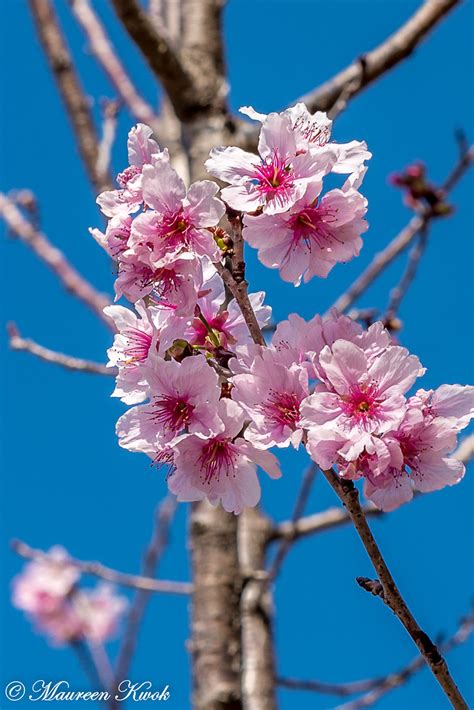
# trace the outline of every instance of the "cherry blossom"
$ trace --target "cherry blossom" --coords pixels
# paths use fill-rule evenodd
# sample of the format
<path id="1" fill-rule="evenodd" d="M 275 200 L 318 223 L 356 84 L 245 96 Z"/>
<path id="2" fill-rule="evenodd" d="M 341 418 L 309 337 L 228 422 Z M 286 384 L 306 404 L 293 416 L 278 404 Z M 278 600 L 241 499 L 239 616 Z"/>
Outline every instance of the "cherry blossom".
<path id="1" fill-rule="evenodd" d="M 106 583 L 102 583 L 93 589 L 84 589 L 75 594 L 72 601 L 73 611 L 78 620 L 81 635 L 94 643 L 102 644 L 114 636 L 117 631 L 120 619 L 128 606 L 128 602 L 125 597 L 117 595 L 113 586 Z"/>
<path id="2" fill-rule="evenodd" d="M 107 367 L 118 367 L 118 374 L 116 380 L 116 386 L 112 396 L 118 397 L 128 404 L 133 404 L 143 400 L 145 396 L 143 377 L 143 364 L 147 362 L 154 339 L 159 335 L 152 321 L 150 311 L 146 309 L 143 302 L 137 301 L 135 304 L 136 314 L 131 310 L 122 306 L 115 305 L 106 307 L 104 311 L 114 322 L 118 331 L 114 338 L 113 346 L 107 350 L 109 360 Z"/>
<path id="3" fill-rule="evenodd" d="M 340 477 L 363 482 L 365 495 L 383 510 L 392 510 L 411 499 L 415 490 L 430 491 L 459 482 L 465 470 L 452 456 L 458 432 L 467 425 L 474 413 L 474 388 L 452 385 L 408 393 L 423 370 L 418 358 L 396 343 L 381 321 L 366 327 L 335 311 L 324 317 L 317 314 L 307 321 L 294 312 L 278 324 L 268 346 L 256 345 L 247 324 L 249 308 L 261 330 L 270 324 L 271 313 L 263 291 L 247 294 L 247 283 L 224 287 L 221 269 L 235 276 L 239 224 L 246 243 L 257 249 L 260 261 L 296 287 L 315 277 L 326 278 L 335 265 L 358 256 L 366 228 L 367 199 L 359 191 L 371 155 L 363 141 L 333 142 L 332 122 L 324 112 L 310 113 L 302 102 L 279 113 L 263 114 L 244 106 L 240 112 L 261 123 L 257 156 L 234 146 L 214 148 L 205 164 L 209 172 L 228 185 L 221 190 L 209 179 L 186 186 L 171 165 L 168 151 L 161 151 L 148 127 L 140 124 L 128 134 L 129 166 L 117 176 L 120 189 L 103 193 L 97 200 L 109 220 L 105 230 L 89 230 L 117 265 L 116 300 L 126 297 L 134 309 L 116 305 L 104 309 L 117 328 L 108 363 L 118 369 L 114 394 L 130 407 L 118 420 L 116 429 L 121 447 L 148 455 L 154 466 L 166 468 L 168 487 L 182 501 L 207 500 L 237 514 L 260 500 L 257 465 L 276 478 L 280 473 L 277 460 L 268 449 L 303 445 L 312 459 L 324 470 L 334 467 Z M 60 604 L 57 617 L 45 621 L 56 638 L 74 633 L 76 621 Z M 112 627 L 116 602 L 104 614 L 103 629 Z M 84 609 L 95 610 L 95 597 L 81 603 Z M 97 614 L 102 614 L 100 599 L 110 592 L 98 592 Z M 333 186 L 339 175 L 347 176 L 338 188 Z M 231 230 L 226 233 L 225 211 Z M 334 174 L 328 191 L 329 172 Z"/>
<path id="4" fill-rule="evenodd" d="M 215 260 L 220 254 L 210 229 L 217 226 L 225 211 L 224 205 L 216 196 L 219 187 L 213 182 L 205 180 L 193 183 L 187 192 L 184 183 L 166 159 L 155 160 L 154 165 L 146 165 L 143 169 L 143 196 L 150 208 L 133 220 L 130 245 L 132 249 L 138 244 L 146 245 L 150 251 L 150 261 L 157 267 L 166 266 L 168 260 L 183 252 L 208 257 Z"/>
<path id="5" fill-rule="evenodd" d="M 238 374 L 233 379 L 232 397 L 240 404 L 251 420 L 245 435 L 248 440 L 258 448 L 268 448 L 273 446 L 284 447 L 291 444 L 296 447 L 301 441 L 303 433 L 300 423 L 300 404 L 308 395 L 308 375 L 305 369 L 297 365 L 287 366 L 281 363 L 278 353 L 267 348 L 254 361 L 249 373 Z"/>
<path id="6" fill-rule="evenodd" d="M 98 196 L 97 201 L 103 213 L 108 217 L 114 217 L 118 215 L 123 217 L 138 210 L 143 203 L 142 184 L 142 172 L 145 165 L 152 163 L 154 159 L 169 160 L 168 150 L 161 151 L 155 140 L 151 138 L 153 133 L 152 129 L 144 124 L 140 123 L 130 130 L 128 137 L 128 152 L 129 166 L 119 174 L 116 179 L 121 189 L 103 192 Z"/>
<path id="7" fill-rule="evenodd" d="M 281 477 L 278 461 L 274 455 L 267 451 L 258 450 L 241 436 L 245 420 L 245 414 L 238 404 L 229 399 L 223 399 L 219 402 L 218 411 L 223 431 L 216 436 L 186 435 L 175 445 L 175 471 L 167 478 L 170 491 L 176 495 L 179 501 L 197 501 L 207 498 L 211 504 L 217 505 L 220 500 L 225 511 L 240 514 L 244 507 L 256 506 L 260 498 L 260 487 L 256 471 L 257 465 L 273 478 Z"/>
<path id="8" fill-rule="evenodd" d="M 13 604 L 18 608 L 32 615 L 51 613 L 60 608 L 64 600 L 70 592 L 80 577 L 80 573 L 75 565 L 69 562 L 68 552 L 62 546 L 54 546 L 42 557 L 33 560 L 27 564 L 21 574 L 13 580 Z"/>
<path id="9" fill-rule="evenodd" d="M 289 117 L 296 144 L 297 151 L 309 151 L 316 152 L 330 142 L 332 123 L 325 112 L 317 111 L 312 115 L 304 103 L 300 102 L 284 110 L 281 115 Z M 336 152 L 337 158 L 332 168 L 332 172 L 345 173 L 352 173 L 359 169 L 363 162 L 371 158 L 371 154 L 367 149 L 366 142 L 352 141 L 346 144 L 330 143 L 332 149 Z M 265 123 L 269 116 L 255 111 L 251 106 L 240 107 L 240 112 L 254 120 Z"/>
<path id="10" fill-rule="evenodd" d="M 117 432 L 121 447 L 134 451 L 143 451 L 153 458 L 185 431 L 207 436 L 217 433 L 223 426 L 216 414 L 221 391 L 216 373 L 207 363 L 205 357 L 199 356 L 185 358 L 180 364 L 174 360 L 166 361 L 156 355 L 151 360 L 150 367 L 143 369 L 146 392 L 150 399 L 149 403 L 139 405 L 128 410 L 117 422 Z"/>
<path id="11" fill-rule="evenodd" d="M 330 170 L 336 159 L 336 154 L 329 148 L 321 149 L 316 156 L 309 152 L 299 152 L 289 116 L 273 113 L 268 116 L 262 126 L 258 144 L 259 157 L 235 147 L 216 148 L 211 151 L 210 157 L 205 164 L 209 172 L 221 180 L 230 183 L 230 187 L 224 188 L 221 193 L 223 200 L 236 210 L 252 212 L 260 208 L 268 215 L 284 212 L 303 196 L 307 184 L 312 181 L 319 181 Z"/>
<path id="12" fill-rule="evenodd" d="M 326 277 L 337 262 L 346 262 L 358 255 L 362 246 L 361 234 L 367 230 L 368 226 L 364 218 L 367 207 L 367 200 L 358 192 L 346 184 L 341 190 L 335 189 L 328 192 L 318 201 L 322 185 L 316 181 L 307 186 L 305 194 L 284 214 L 265 214 L 258 216 L 245 215 L 244 220 L 244 237 L 249 244 L 258 249 L 259 260 L 268 268 L 279 268 L 281 279 L 300 285 L 302 278 L 306 283 L 315 276 Z"/>

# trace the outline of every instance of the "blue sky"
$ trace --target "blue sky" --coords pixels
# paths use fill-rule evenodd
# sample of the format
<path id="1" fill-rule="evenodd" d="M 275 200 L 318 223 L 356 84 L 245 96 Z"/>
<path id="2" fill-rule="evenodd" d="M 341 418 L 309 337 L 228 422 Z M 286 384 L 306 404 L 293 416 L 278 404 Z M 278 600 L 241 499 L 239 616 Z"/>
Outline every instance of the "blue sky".
<path id="1" fill-rule="evenodd" d="M 109 379 L 67 372 L 6 348 L 6 336 L 1 336 L 3 408 L 2 414 L 1 557 L 2 584 L 0 666 L 1 683 L 19 679 L 28 684 L 38 678 L 66 679 L 78 690 L 87 685 L 71 651 L 51 649 L 9 604 L 9 581 L 22 564 L 9 549 L 8 540 L 17 537 L 42 548 L 61 542 L 78 558 L 97 559 L 122 570 L 135 571 L 150 533 L 154 506 L 165 495 L 165 484 L 144 458 L 118 448 L 113 427 L 124 406 L 109 397 L 112 383 Z M 249 256 L 248 276 L 255 289 L 265 289 L 277 321 L 298 310 L 305 318 L 324 311 L 379 249 L 398 232 L 410 216 L 398 191 L 387 185 L 387 175 L 418 158 L 426 160 L 433 180 L 441 181 L 456 159 L 455 128 L 473 126 L 470 57 L 472 3 L 464 3 L 410 59 L 354 101 L 334 126 L 336 140 L 366 139 L 374 156 L 363 188 L 369 200 L 370 229 L 360 258 L 297 290 Z M 99 289 L 112 293 L 112 266 L 86 230 L 101 222 L 62 107 L 35 37 L 26 1 L 2 0 L 0 189 L 30 187 L 40 200 L 43 229 Z M 353 680 L 386 673 L 403 665 L 416 653 L 411 641 L 382 603 L 358 589 L 354 577 L 373 575 L 370 564 L 354 532 L 346 528 L 298 543 L 290 553 L 276 589 L 278 674 L 331 681 Z M 282 108 L 387 36 L 417 7 L 417 1 L 230 0 L 225 18 L 232 107 L 251 104 L 262 112 Z M 451 632 L 467 609 L 473 592 L 472 470 L 458 487 L 425 497 L 373 524 L 378 541 L 418 621 L 430 633 Z M 457 208 L 453 216 L 435 225 L 421 270 L 400 311 L 405 324 L 400 340 L 428 367 L 423 386 L 472 381 L 472 178 L 466 178 L 451 197 Z M 70 296 L 24 246 L 8 236 L 2 226 L 2 321 L 15 320 L 23 333 L 54 349 L 102 361 L 111 338 L 96 318 Z M 157 595 L 150 604 L 131 677 L 171 686 L 173 708 L 189 707 L 189 664 L 185 646 L 189 608 L 185 599 Z M 288 518 L 305 463 L 296 452 L 284 452 L 282 481 L 263 483 L 263 507 L 278 519 Z M 426 670 L 404 687 L 386 696 L 378 706 L 383 709 L 442 710 L 447 702 Z M 64 0 L 56 3 L 84 82 L 92 97 L 114 95 L 92 58 Z M 143 95 L 156 102 L 156 86 L 138 54 L 114 20 L 107 1 L 94 2 Z M 159 572 L 166 577 L 185 580 L 189 573 L 185 538 L 187 506 L 180 508 L 172 540 Z M 449 656 L 450 669 L 469 699 L 474 703 L 472 642 Z M 401 258 L 363 297 L 359 305 L 383 307 L 404 266 Z M 280 691 L 281 710 L 328 708 L 338 704 L 333 698 Z M 336 501 L 323 480 L 317 480 L 307 511 L 322 510 Z M 125 135 L 133 120 L 123 111 L 114 167 L 119 170 L 125 163 Z"/>

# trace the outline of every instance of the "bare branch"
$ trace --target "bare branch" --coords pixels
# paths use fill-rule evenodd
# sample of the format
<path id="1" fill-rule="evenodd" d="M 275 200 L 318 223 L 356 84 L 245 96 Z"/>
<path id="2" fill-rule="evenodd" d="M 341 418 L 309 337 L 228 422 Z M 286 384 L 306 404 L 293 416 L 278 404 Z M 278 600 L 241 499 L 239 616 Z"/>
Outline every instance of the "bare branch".
<path id="1" fill-rule="evenodd" d="M 424 659 L 420 656 L 418 656 L 399 671 L 388 675 L 379 682 L 375 684 L 372 690 L 368 690 L 362 697 L 350 702 L 339 706 L 337 710 L 357 710 L 373 705 L 384 695 L 407 682 L 413 675 L 422 670 L 425 666 Z M 462 619 L 458 629 L 453 636 L 446 641 L 439 645 L 441 653 L 445 654 L 449 652 L 454 648 L 464 643 L 474 631 L 474 614 L 471 612 L 466 618 Z"/>
<path id="2" fill-rule="evenodd" d="M 65 368 L 69 370 L 78 371 L 89 373 L 113 376 L 117 374 L 116 368 L 108 367 L 103 364 L 67 355 L 44 347 L 30 339 L 23 338 L 20 334 L 17 327 L 14 323 L 8 323 L 7 328 L 9 335 L 9 345 L 11 349 L 18 351 L 25 351 L 37 357 L 42 360 Z"/>
<path id="3" fill-rule="evenodd" d="M 426 249 L 428 241 L 429 229 L 428 225 L 420 231 L 418 240 L 413 247 L 409 254 L 406 268 L 400 281 L 390 294 L 390 300 L 387 308 L 386 319 L 392 319 L 396 316 L 402 301 L 408 291 L 416 276 L 420 262 Z"/>
<path id="4" fill-rule="evenodd" d="M 369 556 L 380 581 L 382 589 L 379 595 L 384 602 L 398 618 L 413 640 L 451 704 L 457 710 L 468 710 L 468 707 L 448 669 L 446 662 L 440 654 L 438 649 L 425 632 L 421 629 L 400 593 L 372 534 L 360 505 L 358 492 L 353 483 L 339 478 L 334 472 L 329 470 L 323 473 L 331 486 L 346 508 L 357 532 Z"/>
<path id="5" fill-rule="evenodd" d="M 381 697 L 392 690 L 407 682 L 416 673 L 425 667 L 424 658 L 418 655 L 413 660 L 398 671 L 389 674 L 383 677 L 337 684 L 313 680 L 305 680 L 283 677 L 276 678 L 276 683 L 280 686 L 292 690 L 298 690 L 340 696 L 347 696 L 361 693 L 365 693 L 362 697 L 338 707 L 338 710 L 355 710 L 372 705 Z M 474 615 L 472 611 L 460 621 L 457 631 L 446 641 L 440 644 L 440 649 L 443 654 L 447 653 L 457 646 L 465 642 L 474 631 Z"/>
<path id="6" fill-rule="evenodd" d="M 154 527 L 150 542 L 146 549 L 142 567 L 142 577 L 151 578 L 156 574 L 157 565 L 169 542 L 169 533 L 176 509 L 177 504 L 175 496 L 169 495 L 156 507 Z M 118 657 L 115 676 L 116 683 L 120 683 L 127 675 L 132 658 L 135 651 L 140 626 L 146 610 L 151 591 L 142 589 L 137 592 L 129 612 L 123 640 Z"/>
<path id="7" fill-rule="evenodd" d="M 157 27 L 146 13 L 137 0 L 111 0 L 117 15 L 122 22 L 128 33 L 135 43 L 155 75 L 162 84 L 169 97 L 177 115 L 182 120 L 189 120 L 202 110 L 202 99 L 197 95 L 194 84 L 189 74 L 185 69 L 180 58 L 166 37 L 158 31 Z"/>
<path id="8" fill-rule="evenodd" d="M 102 136 L 98 152 L 96 168 L 99 175 L 106 175 L 109 171 L 111 160 L 113 146 L 115 139 L 117 127 L 117 119 L 119 108 L 119 102 L 115 100 L 105 100 L 103 103 L 103 117 Z"/>
<path id="9" fill-rule="evenodd" d="M 289 523 L 289 528 L 293 531 L 297 530 L 307 502 L 316 474 L 319 470 L 318 466 L 312 462 L 305 473 L 303 480 L 295 505 L 292 517 Z M 290 549 L 293 542 L 296 538 L 295 533 L 287 535 L 283 534 L 279 536 L 282 540 L 274 559 L 269 572 L 270 580 L 274 580 L 277 576 L 280 570 L 286 556 Z M 272 539 L 276 539 L 273 535 Z"/>
<path id="10" fill-rule="evenodd" d="M 222 11 L 226 0 L 182 0 L 183 6 L 183 21 L 181 47 L 181 55 L 197 92 L 204 107 L 214 107 L 221 112 L 226 112 L 226 100 L 228 92 L 223 42 L 222 19 Z"/>
<path id="11" fill-rule="evenodd" d="M 421 214 L 413 217 L 408 224 L 384 249 L 375 256 L 370 264 L 345 292 L 335 302 L 332 307 L 342 312 L 348 309 L 359 296 L 363 294 L 372 283 L 382 272 L 413 240 L 418 234 L 429 227 L 432 220 L 436 218 L 436 214 L 426 208 Z M 451 173 L 443 184 L 442 189 L 445 194 L 449 193 L 469 168 L 474 161 L 474 145 L 460 157 Z"/>
<path id="12" fill-rule="evenodd" d="M 71 121 L 80 153 L 93 186 L 99 191 L 109 188 L 112 183 L 111 177 L 98 174 L 97 169 L 98 139 L 92 116 L 88 99 L 83 90 L 67 45 L 50 0 L 29 0 L 30 7 L 36 26 L 39 38 Z"/>
<path id="13" fill-rule="evenodd" d="M 0 193 L 0 215 L 4 220 L 13 234 L 30 247 L 35 253 L 53 272 L 68 291 L 85 304 L 102 320 L 106 323 L 108 327 L 113 328 L 112 322 L 103 312 L 104 307 L 111 304 L 108 297 L 98 292 L 67 260 L 62 252 L 51 244 L 47 237 L 41 232 L 34 228 L 12 201 L 4 194 Z"/>
<path id="14" fill-rule="evenodd" d="M 453 9 L 460 4 L 461 0 L 426 0 L 423 4 L 407 22 L 386 40 L 375 49 L 365 54 L 358 58 L 347 67 L 315 90 L 303 96 L 300 100 L 306 104 L 311 112 L 318 110 L 327 111 L 334 107 L 340 98 L 344 96 L 344 105 L 361 91 L 402 61 L 410 56 L 414 50 L 429 34 L 442 19 Z"/>
<path id="15" fill-rule="evenodd" d="M 137 91 L 126 70 L 115 51 L 113 46 L 99 18 L 88 0 L 71 0 L 72 10 L 78 22 L 81 26 L 89 43 L 90 50 L 107 75 L 110 81 L 125 104 L 138 121 L 148 124 L 153 127 L 156 122 L 157 117 L 153 109 Z"/>
<path id="16" fill-rule="evenodd" d="M 129 587 L 150 592 L 168 593 L 182 595 L 187 595 L 191 593 L 193 588 L 191 583 L 165 580 L 159 580 L 139 575 L 127 574 L 105 566 L 98 562 L 84 561 L 73 558 L 68 558 L 68 563 L 73 565 L 84 574 L 95 576 L 118 585 Z M 45 552 L 41 550 L 32 548 L 22 541 L 16 540 L 12 540 L 11 545 L 12 549 L 20 556 L 27 559 L 43 559 L 47 556 Z"/>
<path id="17" fill-rule="evenodd" d="M 278 686 L 291 690 L 297 690 L 313 692 L 323 694 L 334 695 L 343 697 L 359 693 L 363 693 L 372 689 L 382 683 L 386 679 L 382 678 L 363 680 L 337 684 L 314 680 L 305 680 L 283 677 L 279 677 L 275 680 Z M 422 665 L 424 661 L 420 658 Z"/>
<path id="18" fill-rule="evenodd" d="M 309 515 L 301 518 L 295 522 L 291 520 L 283 522 L 276 526 L 269 537 L 269 542 L 280 539 L 284 539 L 290 541 L 294 541 L 310 535 L 343 526 L 350 522 L 350 517 L 345 509 L 338 507 L 332 507 L 323 512 Z M 363 506 L 363 511 L 366 516 L 371 517 L 380 517 L 385 514 L 374 506 L 375 505 L 370 502 Z"/>

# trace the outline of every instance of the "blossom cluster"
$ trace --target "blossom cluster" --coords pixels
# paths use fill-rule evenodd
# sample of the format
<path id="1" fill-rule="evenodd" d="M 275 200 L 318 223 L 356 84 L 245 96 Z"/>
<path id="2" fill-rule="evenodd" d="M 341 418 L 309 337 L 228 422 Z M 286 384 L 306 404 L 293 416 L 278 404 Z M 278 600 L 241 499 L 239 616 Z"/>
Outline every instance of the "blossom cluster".
<path id="1" fill-rule="evenodd" d="M 66 551 L 61 546 L 55 546 L 44 555 L 28 563 L 23 570 L 13 581 L 13 604 L 24 612 L 39 631 L 47 636 L 55 646 L 85 640 L 92 644 L 102 644 L 112 637 L 116 632 L 120 619 L 127 607 L 127 599 L 117 595 L 111 585 L 102 583 L 91 589 L 79 588 L 80 571 L 71 561 Z"/>
<path id="2" fill-rule="evenodd" d="M 335 143 L 330 140 L 331 122 L 324 113 L 310 114 L 302 103 L 283 112 L 262 115 L 247 107 L 241 111 L 261 123 L 257 157 L 236 147 L 213 148 L 206 163 L 207 171 L 229 185 L 221 190 L 210 180 L 197 181 L 187 188 L 171 165 L 169 154 L 155 143 L 150 129 L 141 123 L 128 134 L 129 166 L 118 175 L 119 189 L 102 193 L 97 200 L 108 221 L 106 232 L 90 231 L 117 264 L 116 297 L 126 296 L 134 310 L 118 304 L 104 309 L 118 330 L 109 353 L 109 365 L 118 368 L 114 395 L 131 407 L 120 417 L 116 428 L 121 447 L 148 455 L 154 465 L 166 467 L 168 488 L 182 501 L 207 500 L 237 514 L 260 500 L 257 466 L 274 478 L 281 476 L 278 460 L 271 449 L 304 447 L 321 468 L 335 467 L 341 477 L 364 480 L 365 494 L 381 509 L 390 510 L 411 499 L 414 490 L 429 491 L 458 482 L 464 473 L 463 465 L 451 457 L 459 430 L 466 426 L 474 410 L 474 388 L 455 385 L 407 395 L 424 370 L 417 358 L 395 343 L 381 322 L 366 328 L 336 312 L 324 319 L 317 315 L 307 323 L 295 313 L 278 325 L 268 346 L 254 344 L 239 304 L 227 291 L 218 272 L 225 268 L 232 277 L 232 238 L 225 230 L 225 215 L 243 225 L 243 239 L 258 249 L 259 260 L 271 268 L 278 268 L 283 279 L 297 285 L 316 276 L 325 277 L 335 265 L 359 254 L 368 201 L 359 192 L 369 154 L 365 142 Z M 270 323 L 271 307 L 264 305 L 264 292 L 250 293 L 248 302 L 261 329 Z M 330 174 L 347 176 L 341 187 L 322 193 L 324 181 Z"/>

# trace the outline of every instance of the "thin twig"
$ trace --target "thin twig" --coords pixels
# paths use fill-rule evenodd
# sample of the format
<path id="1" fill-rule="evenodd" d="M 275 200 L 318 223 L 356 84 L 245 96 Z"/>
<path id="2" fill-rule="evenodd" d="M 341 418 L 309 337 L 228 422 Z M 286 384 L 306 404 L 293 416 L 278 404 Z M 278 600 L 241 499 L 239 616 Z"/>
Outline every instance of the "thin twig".
<path id="1" fill-rule="evenodd" d="M 299 522 L 304 512 L 307 501 L 316 475 L 319 470 L 318 465 L 312 462 L 305 473 L 303 480 L 294 508 L 293 514 L 290 522 L 293 528 L 297 528 Z M 269 576 L 270 582 L 276 578 L 280 571 L 285 558 L 290 549 L 295 537 L 285 536 L 281 536 L 281 541 L 269 571 Z"/>
<path id="2" fill-rule="evenodd" d="M 242 225 L 240 215 L 234 215 L 230 221 L 233 244 L 233 254 L 230 266 L 225 266 L 218 262 L 214 264 L 225 285 L 233 296 L 238 304 L 253 341 L 257 344 L 265 346 L 266 343 L 248 296 L 248 283 L 245 279 L 245 267 L 242 232 Z"/>
<path id="3" fill-rule="evenodd" d="M 397 617 L 410 635 L 453 707 L 457 710 L 469 710 L 467 705 L 448 669 L 446 662 L 435 645 L 424 631 L 419 626 L 397 587 L 373 536 L 361 507 L 357 490 L 352 482 L 339 478 L 332 470 L 322 471 L 331 486 L 346 508 L 357 532 L 370 558 L 381 584 L 381 590 L 378 595 Z"/>
<path id="4" fill-rule="evenodd" d="M 396 316 L 402 301 L 408 291 L 416 276 L 420 262 L 425 252 L 428 242 L 429 228 L 427 224 L 420 232 L 419 237 L 409 254 L 406 268 L 397 286 L 390 292 L 390 299 L 386 313 L 386 319 L 392 319 Z"/>
<path id="5" fill-rule="evenodd" d="M 152 108 L 137 91 L 126 70 L 115 51 L 113 46 L 99 18 L 88 0 L 71 0 L 71 8 L 88 41 L 90 50 L 107 75 L 110 81 L 125 104 L 136 119 L 153 127 L 158 118 Z"/>
<path id="6" fill-rule="evenodd" d="M 334 529 L 350 523 L 350 517 L 346 510 L 339 507 L 332 507 L 322 512 L 313 514 L 301 518 L 295 522 L 291 520 L 285 521 L 277 525 L 273 530 L 269 538 L 269 542 L 282 539 L 292 542 L 310 535 Z M 370 502 L 363 506 L 364 514 L 370 517 L 380 517 L 384 515 L 382 511 L 376 508 L 374 504 Z"/>
<path id="7" fill-rule="evenodd" d="M 25 351 L 44 361 L 75 371 L 112 376 L 117 375 L 117 369 L 103 364 L 71 356 L 43 347 L 31 339 L 23 338 L 19 332 L 17 327 L 13 322 L 6 325 L 9 336 L 9 345 L 11 349 L 18 351 Z"/>
<path id="8" fill-rule="evenodd" d="M 155 519 L 153 533 L 145 552 L 142 568 L 142 576 L 146 578 L 152 578 L 156 573 L 157 566 L 168 544 L 170 527 L 173 520 L 177 505 L 175 497 L 169 494 L 155 511 Z M 150 590 L 141 589 L 137 592 L 128 614 L 126 627 L 116 666 L 115 679 L 116 683 L 120 683 L 126 677 L 135 650 L 140 627 L 150 596 Z"/>
<path id="9" fill-rule="evenodd" d="M 460 4 L 462 0 L 426 0 L 408 21 L 374 50 L 363 54 L 364 66 L 361 66 L 360 57 L 336 75 L 315 90 L 298 99 L 304 102 L 312 112 L 317 110 L 328 111 L 336 104 L 341 95 L 345 94 L 345 104 L 364 89 L 399 63 L 410 56 L 414 50 L 429 34 L 432 29 L 453 9 Z"/>
<path id="10" fill-rule="evenodd" d="M 36 26 L 39 38 L 71 121 L 80 153 L 93 186 L 99 191 L 105 190 L 111 186 L 112 180 L 110 175 L 100 175 L 97 171 L 97 159 L 99 142 L 88 100 L 82 87 L 52 4 L 49 0 L 29 0 L 30 7 Z"/>
<path id="11" fill-rule="evenodd" d="M 414 216 L 406 226 L 385 248 L 375 256 L 370 264 L 343 294 L 337 299 L 331 308 L 335 308 L 340 312 L 344 312 L 353 304 L 356 299 L 362 295 L 379 275 L 413 240 L 420 232 L 428 227 L 430 223 L 436 216 L 431 210 L 425 209 L 421 214 Z M 461 156 L 442 186 L 442 191 L 447 195 L 470 167 L 474 161 L 474 145 L 465 154 Z"/>
<path id="12" fill-rule="evenodd" d="M 353 701 L 344 704 L 338 707 L 337 710 L 359 710 L 374 704 L 384 695 L 407 682 L 413 675 L 422 670 L 425 666 L 424 659 L 420 656 L 416 656 L 412 661 L 399 671 L 388 675 L 371 690 L 367 692 L 361 697 Z M 474 631 L 474 614 L 471 612 L 468 616 L 462 619 L 458 629 L 451 638 L 440 644 L 440 649 L 441 653 L 446 654 L 456 647 L 464 643 Z"/>
<path id="13" fill-rule="evenodd" d="M 100 682 L 102 690 L 112 691 L 114 679 L 112 667 L 107 652 L 102 644 L 93 642 L 88 642 L 87 646 L 96 669 Z"/>
<path id="14" fill-rule="evenodd" d="M 399 670 L 382 677 L 343 683 L 330 683 L 314 680 L 305 680 L 283 677 L 276 678 L 276 683 L 280 686 L 292 690 L 305 691 L 344 697 L 357 694 L 364 693 L 362 697 L 338 707 L 338 710 L 358 710 L 373 704 L 383 695 L 405 683 L 417 672 L 426 666 L 423 658 L 418 654 L 412 661 Z M 467 640 L 474 630 L 474 615 L 472 610 L 465 618 L 461 619 L 457 630 L 451 637 L 440 645 L 440 649 L 443 654 L 447 653 Z"/>
<path id="15" fill-rule="evenodd" d="M 146 576 L 127 574 L 105 566 L 98 562 L 84 561 L 73 558 L 68 558 L 68 563 L 73 565 L 84 574 L 95 576 L 118 585 L 129 587 L 150 592 L 156 592 L 183 595 L 189 595 L 192 591 L 192 583 L 153 579 Z M 12 549 L 20 556 L 27 559 L 43 559 L 47 558 L 47 554 L 41 550 L 32 548 L 25 543 L 19 540 L 12 540 L 11 545 Z"/>
<path id="16" fill-rule="evenodd" d="M 382 683 L 386 679 L 382 678 L 370 679 L 344 683 L 330 683 L 314 680 L 302 680 L 293 678 L 281 677 L 277 677 L 275 683 L 281 687 L 291 690 L 306 691 L 343 697 L 359 693 L 363 693 L 372 689 Z"/>
<path id="17" fill-rule="evenodd" d="M 112 329 L 114 329 L 113 323 L 103 312 L 104 307 L 110 304 L 110 300 L 104 295 L 98 292 L 67 260 L 62 252 L 51 244 L 46 235 L 34 228 L 12 201 L 4 194 L 0 193 L 0 214 L 13 234 L 30 247 L 35 253 L 55 274 L 70 293 L 83 302 L 102 320 Z"/>
<path id="18" fill-rule="evenodd" d="M 99 671 L 96 664 L 89 647 L 84 640 L 73 640 L 69 645 L 75 654 L 86 676 L 89 680 L 94 688 L 98 688 L 102 686 L 102 682 Z M 107 688 L 103 687 L 101 689 L 105 690 Z"/>

